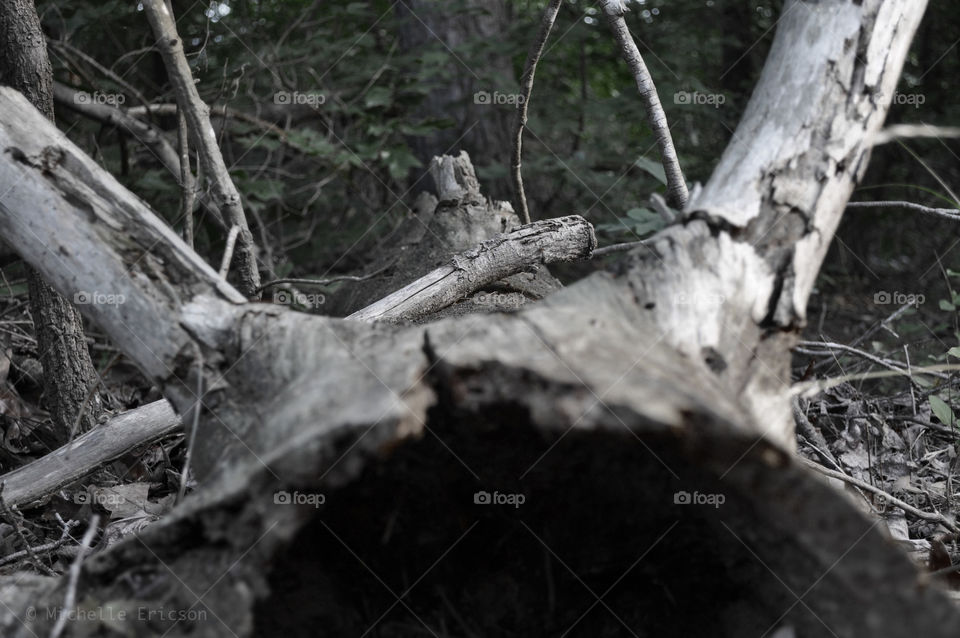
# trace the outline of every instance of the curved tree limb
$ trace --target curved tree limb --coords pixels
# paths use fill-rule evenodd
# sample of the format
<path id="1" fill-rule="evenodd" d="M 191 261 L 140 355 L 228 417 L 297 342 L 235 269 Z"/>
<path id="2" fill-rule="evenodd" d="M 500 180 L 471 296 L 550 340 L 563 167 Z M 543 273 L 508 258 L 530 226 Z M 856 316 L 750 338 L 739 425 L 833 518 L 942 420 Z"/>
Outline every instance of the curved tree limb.
<path id="1" fill-rule="evenodd" d="M 622 54 L 634 77 L 646 111 L 649 124 L 657 141 L 667 182 L 667 204 L 675 209 L 682 211 L 687 202 L 688 192 L 664 111 L 651 76 L 646 66 L 623 17 L 627 9 L 622 0 L 601 0 L 600 4 L 608 24 L 620 47 Z"/>
<path id="2" fill-rule="evenodd" d="M 529 224 L 531 220 L 523 185 L 521 168 L 523 131 L 527 123 L 528 107 L 533 88 L 536 68 L 554 23 L 562 0 L 551 0 L 543 14 L 540 27 L 536 37 L 530 47 L 521 84 L 522 94 L 522 99 L 518 101 L 516 121 L 511 161 L 512 178 L 517 199 L 521 218 L 525 224 Z"/>

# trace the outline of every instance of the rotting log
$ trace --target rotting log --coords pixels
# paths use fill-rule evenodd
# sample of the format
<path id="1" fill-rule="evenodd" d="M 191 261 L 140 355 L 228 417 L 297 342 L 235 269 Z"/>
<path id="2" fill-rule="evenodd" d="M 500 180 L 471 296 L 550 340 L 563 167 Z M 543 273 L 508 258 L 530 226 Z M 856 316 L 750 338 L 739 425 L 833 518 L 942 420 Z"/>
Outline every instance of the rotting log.
<path id="1" fill-rule="evenodd" d="M 124 293 L 124 304 L 85 309 L 183 412 L 192 406 L 199 383 L 204 408 L 194 450 L 202 487 L 162 521 L 84 562 L 79 597 L 100 608 L 136 610 L 125 623 L 174 636 L 275 635 L 303 630 L 322 635 L 432 631 L 457 623 L 464 633 L 493 633 L 505 623 L 522 634 L 594 635 L 619 631 L 673 635 L 759 635 L 787 627 L 799 635 L 874 636 L 952 636 L 960 616 L 940 590 L 928 585 L 879 528 L 792 457 L 785 383 L 786 350 L 800 325 L 811 279 L 854 180 L 865 164 L 868 148 L 859 141 L 880 127 L 887 107 L 868 96 L 891 93 L 924 4 L 910 1 L 806 2 L 787 2 L 768 65 L 734 144 L 763 144 L 764 162 L 731 176 L 738 148 L 723 159 L 716 180 L 740 179 L 746 190 L 728 191 L 711 180 L 686 217 L 607 272 L 595 274 L 512 313 L 451 318 L 410 327 L 317 317 L 266 304 L 249 304 L 195 256 L 137 200 L 6 90 L 0 99 L 20 114 L 1 124 L 0 231 L 63 292 L 79 285 Z M 7 636 L 40 635 L 53 624 L 43 613 L 20 625 L 26 599 L 14 587 L 0 616 Z M 53 610 L 64 597 L 55 580 L 31 582 L 30 605 Z M 202 618 L 143 620 L 145 610 L 203 610 Z M 742 134 L 761 126 L 765 100 L 784 136 Z M 45 202 L 37 217 L 20 218 L 16 211 L 28 201 Z M 134 332 L 148 316 L 155 330 Z M 812 172 L 824 160 L 832 170 Z"/>

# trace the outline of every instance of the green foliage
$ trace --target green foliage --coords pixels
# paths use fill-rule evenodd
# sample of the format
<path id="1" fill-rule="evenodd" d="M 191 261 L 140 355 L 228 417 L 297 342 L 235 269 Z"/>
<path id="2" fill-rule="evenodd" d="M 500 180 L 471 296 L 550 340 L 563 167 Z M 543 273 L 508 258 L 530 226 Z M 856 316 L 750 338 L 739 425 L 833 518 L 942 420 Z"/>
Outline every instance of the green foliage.
<path id="1" fill-rule="evenodd" d="M 942 399 L 935 395 L 930 395 L 929 400 L 930 406 L 933 413 L 944 425 L 952 426 L 956 425 L 956 418 L 950 406 Z"/>
<path id="2" fill-rule="evenodd" d="M 444 42 L 429 35 L 412 42 L 403 39 L 410 27 L 398 4 L 387 0 L 339 3 L 287 0 L 191 2 L 176 0 L 172 7 L 202 98 L 214 107 L 225 106 L 269 122 L 276 130 L 246 119 L 214 120 L 225 156 L 244 198 L 257 215 L 254 232 L 272 244 L 271 252 L 305 272 L 355 268 L 365 257 L 358 251 L 341 260 L 348 247 L 361 252 L 403 218 L 417 191 L 430 185 L 425 176 L 429 155 L 459 150 L 432 143 L 441 134 L 465 135 L 476 122 L 465 114 L 477 90 L 517 91 L 530 42 L 546 1 L 504 0 L 477 7 L 462 0 L 438 3 L 451 26 Z M 595 223 L 603 242 L 645 237 L 662 226 L 659 216 L 646 209 L 650 193 L 665 191 L 663 171 L 634 82 L 594 4 L 583 0 L 566 0 L 537 72 L 524 143 L 524 174 L 532 210 L 541 217 L 579 212 Z M 782 2 L 734 3 L 679 0 L 662 6 L 633 2 L 627 20 L 655 80 L 688 182 L 705 181 L 731 136 L 771 41 Z M 70 3 L 41 0 L 38 5 L 47 35 L 97 60 L 109 74 L 70 51 L 52 54 L 56 79 L 79 89 L 123 93 L 126 106 L 138 106 L 137 91 L 154 103 L 172 102 L 172 94 L 143 12 L 125 0 Z M 115 130 L 76 118 L 61 107 L 57 114 L 68 133 L 173 223 L 180 203 L 176 176 L 166 174 L 136 140 L 125 140 L 129 155 L 124 163 Z M 947 119 L 960 113 L 951 91 L 956 62 L 923 44 L 949 38 L 949 9 L 933 5 L 920 43 L 907 65 L 903 87 L 926 93 L 925 122 L 933 108 Z M 477 166 L 486 193 L 509 197 L 509 147 L 492 138 L 493 159 Z M 883 183 L 930 184 L 899 161 Z M 946 156 L 935 164 L 947 183 L 958 183 L 954 160 Z M 693 92 L 723 98 L 723 103 L 693 103 L 676 96 Z M 288 119 L 278 115 L 281 96 L 301 100 Z M 501 104 L 486 111 L 504 116 L 499 126 L 509 127 L 513 106 Z M 175 121 L 166 115 L 152 118 L 175 141 Z M 496 22 L 496 37 L 482 36 L 482 21 Z M 440 97 L 453 100 L 440 112 L 430 108 Z M 905 104 L 893 118 L 919 114 Z M 219 254 L 219 239 L 199 249 Z M 898 251 L 897 242 L 884 237 L 885 251 Z M 221 233 L 200 231 L 198 237 L 220 237 Z M 500 68 L 489 61 L 501 58 L 508 62 Z"/>

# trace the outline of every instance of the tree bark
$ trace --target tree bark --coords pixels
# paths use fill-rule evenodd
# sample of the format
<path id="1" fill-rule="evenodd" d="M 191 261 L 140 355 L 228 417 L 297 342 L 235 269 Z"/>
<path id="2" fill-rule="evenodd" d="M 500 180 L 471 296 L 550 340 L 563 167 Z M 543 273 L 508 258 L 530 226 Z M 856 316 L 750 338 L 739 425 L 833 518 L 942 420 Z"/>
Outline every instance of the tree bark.
<path id="1" fill-rule="evenodd" d="M 518 84 L 510 57 L 495 54 L 483 59 L 461 53 L 465 45 L 483 40 L 495 40 L 511 25 L 510 4 L 501 0 L 469 0 L 457 6 L 457 15 L 451 15 L 451 4 L 436 0 L 409 0 L 395 4 L 400 24 L 400 47 L 405 53 L 439 46 L 441 51 L 454 51 L 446 71 L 449 80 L 431 91 L 413 117 L 452 120 L 456 126 L 427 135 L 411 138 L 410 144 L 417 157 L 425 164 L 435 155 L 455 155 L 461 150 L 468 152 L 476 167 L 483 168 L 491 165 L 508 166 L 510 162 L 511 134 L 515 112 L 509 105 L 496 105 L 475 99 L 477 92 L 511 94 L 518 92 Z M 488 186 L 489 195 L 496 199 L 509 199 L 512 190 L 509 179 L 505 177 L 491 182 Z"/>
<path id="2" fill-rule="evenodd" d="M 53 440 L 66 441 L 75 431 L 86 432 L 94 426 L 101 411 L 100 393 L 96 388 L 98 380 L 88 349 L 80 315 L 73 306 L 44 281 L 38 272 L 30 268 L 27 272 L 31 311 L 35 328 L 39 355 L 44 371 L 44 385 L 55 429 Z M 24 94 L 36 108 L 53 122 L 54 118 L 52 73 L 39 20 L 32 0 L 10 0 L 0 8 L 0 84 L 12 87 Z M 67 294 L 84 296 L 76 287 L 66 287 Z M 28 214 L 28 208 L 18 214 Z"/>

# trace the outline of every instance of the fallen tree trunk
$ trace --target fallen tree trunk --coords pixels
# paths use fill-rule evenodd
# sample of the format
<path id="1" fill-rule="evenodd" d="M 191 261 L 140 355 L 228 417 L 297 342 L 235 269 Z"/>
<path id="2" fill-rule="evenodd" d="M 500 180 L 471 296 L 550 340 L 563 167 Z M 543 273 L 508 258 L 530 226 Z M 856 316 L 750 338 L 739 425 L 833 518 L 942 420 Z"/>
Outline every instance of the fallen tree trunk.
<path id="1" fill-rule="evenodd" d="M 0 91 L 9 118 L 1 125 L 0 231 L 58 287 L 85 286 L 124 295 L 123 304 L 87 306 L 87 312 L 185 414 L 200 400 L 203 410 L 193 453 L 202 486 L 169 517 L 84 562 L 79 597 L 101 610 L 126 610 L 125 627 L 175 636 L 272 635 L 309 629 L 319 635 L 437 632 L 457 621 L 463 633 L 494 634 L 506 624 L 518 634 L 703 633 L 725 636 L 760 635 L 781 627 L 802 635 L 873 636 L 951 636 L 960 616 L 876 527 L 792 457 L 785 357 L 800 326 L 811 280 L 868 149 L 861 141 L 880 127 L 886 108 L 869 96 L 891 94 L 923 3 L 865 0 L 861 4 L 788 2 L 767 67 L 744 122 L 728 155 L 685 218 L 614 266 L 513 313 L 459 317 L 410 327 L 308 316 L 275 306 L 247 303 L 133 197 L 12 93 Z M 17 627 L 27 599 L 14 587 L 0 616 L 9 636 L 41 634 L 54 624 L 48 613 Z M 65 591 L 51 580 L 31 583 L 31 605 L 56 611 Z M 50 202 L 30 221 L 15 214 L 30 201 Z M 459 171 L 449 192 L 473 192 L 467 173 Z M 102 614 L 71 626 L 78 634 L 105 620 Z"/>

